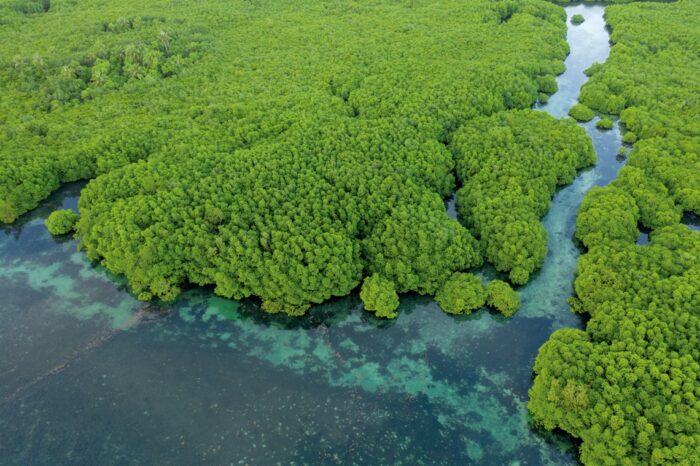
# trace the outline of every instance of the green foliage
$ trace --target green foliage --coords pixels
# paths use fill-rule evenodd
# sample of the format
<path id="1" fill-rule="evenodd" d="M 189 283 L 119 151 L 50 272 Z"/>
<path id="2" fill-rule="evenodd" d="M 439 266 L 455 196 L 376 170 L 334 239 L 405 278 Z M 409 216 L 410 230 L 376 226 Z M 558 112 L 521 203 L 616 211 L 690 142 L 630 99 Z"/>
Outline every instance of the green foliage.
<path id="1" fill-rule="evenodd" d="M 627 144 L 634 144 L 638 139 L 637 135 L 634 132 L 630 131 L 626 131 L 623 136 L 623 142 Z"/>
<path id="2" fill-rule="evenodd" d="M 578 103 L 571 107 L 568 113 L 571 117 L 581 122 L 587 122 L 591 120 L 595 117 L 595 112 L 585 105 Z"/>
<path id="3" fill-rule="evenodd" d="M 383 278 L 376 273 L 369 276 L 364 279 L 360 293 L 360 297 L 366 310 L 375 312 L 378 317 L 391 318 L 395 318 L 397 315 L 396 311 L 399 305 L 399 298 L 393 282 Z"/>
<path id="4" fill-rule="evenodd" d="M 643 170 L 645 180 L 655 180 L 663 184 L 674 201 L 683 211 L 700 213 L 700 155 L 700 138 L 680 137 L 654 138 L 638 142 L 630 154 L 628 165 Z M 658 206 L 663 209 L 663 205 Z"/>
<path id="5" fill-rule="evenodd" d="M 51 3 L 50 0 L 0 0 L 0 16 L 9 16 L 13 14 L 30 15 L 40 13 L 45 13 L 49 11 L 51 7 Z M 0 24 L 2 24 L 2 20 L 0 18 Z"/>
<path id="6" fill-rule="evenodd" d="M 600 67 L 581 91 L 580 100 L 598 112 L 619 114 L 626 130 L 623 142 L 636 145 L 629 162 L 643 170 L 644 178 L 653 185 L 652 177 L 664 184 L 674 201 L 685 210 L 697 212 L 700 206 L 700 133 L 697 96 L 700 92 L 700 81 L 696 78 L 700 72 L 700 20 L 697 1 L 683 0 L 672 5 L 651 3 L 609 7 L 606 11 L 606 18 L 612 28 L 612 42 L 616 44 L 604 66 Z M 667 206 L 663 204 L 659 208 L 667 211 Z"/>
<path id="7" fill-rule="evenodd" d="M 616 240 L 634 243 L 639 235 L 638 224 L 640 214 L 633 197 L 623 190 L 612 186 L 603 188 L 597 187 L 592 188 L 584 199 L 578 214 L 576 224 L 576 236 L 585 246 L 590 247 Z"/>
<path id="8" fill-rule="evenodd" d="M 436 301 L 444 311 L 453 314 L 470 314 L 473 310 L 478 309 L 486 304 L 487 294 L 480 277 L 467 273 L 455 273 L 450 277 L 438 291 L 435 296 Z"/>
<path id="9" fill-rule="evenodd" d="M 242 0 L 229 3 L 182 1 L 164 10 L 162 6 L 129 0 L 104 6 L 80 0 L 60 3 L 57 14 L 23 15 L 15 12 L 0 19 L 5 47 L 0 46 L 0 112 L 3 130 L 0 134 L 0 221 L 9 222 L 33 207 L 63 182 L 92 178 L 123 164 L 98 164 L 105 142 L 147 135 L 148 151 L 131 153 L 126 145 L 117 158 L 129 162 L 154 155 L 166 160 L 189 146 L 201 153 L 212 150 L 229 153 L 280 136 L 293 122 L 360 115 L 369 119 L 394 116 L 428 136 L 441 140 L 464 119 L 508 108 L 532 106 L 540 85 L 550 86 L 566 53 L 561 9 L 533 0 L 522 2 L 453 1 L 409 6 L 399 3 L 357 5 L 351 2 L 326 3 L 311 1 L 262 5 Z M 0 7 L 13 11 L 43 2 L 25 0 L 2 0 Z M 235 28 L 220 26 L 235 23 Z"/>
<path id="10" fill-rule="evenodd" d="M 491 307 L 498 311 L 506 317 L 511 317 L 518 309 L 520 305 L 520 299 L 518 293 L 506 282 L 499 280 L 493 280 L 486 285 L 487 298 L 486 303 Z"/>
<path id="11" fill-rule="evenodd" d="M 605 117 L 600 119 L 596 122 L 596 126 L 597 128 L 607 130 L 612 129 L 613 125 L 613 121 L 609 118 Z"/>
<path id="12" fill-rule="evenodd" d="M 482 244 L 486 259 L 495 265 L 499 271 L 509 271 L 512 283 L 523 284 L 542 263 L 546 254 L 546 233 L 539 220 L 547 211 L 557 186 L 570 183 L 576 175 L 576 170 L 594 163 L 595 155 L 591 142 L 584 130 L 569 120 L 557 120 L 542 112 L 525 110 L 501 112 L 487 117 L 474 118 L 455 132 L 450 146 L 455 156 L 458 180 L 463 184 L 457 195 L 457 207 L 466 224 Z"/>
<path id="13" fill-rule="evenodd" d="M 581 460 L 584 464 L 617 464 L 617 459 L 626 458 L 628 464 L 698 464 L 700 448 L 700 344 L 700 293 L 700 236 L 682 225 L 655 229 L 648 246 L 640 247 L 630 243 L 612 242 L 595 246 L 580 260 L 576 291 L 584 311 L 592 316 L 584 332 L 573 329 L 558 330 L 540 350 L 535 366 L 536 378 L 530 393 L 529 408 L 536 420 L 548 429 L 561 428 L 582 439 Z"/>
<path id="14" fill-rule="evenodd" d="M 584 16 L 580 14 L 576 14 L 572 16 L 570 21 L 572 24 L 577 25 L 582 24 L 585 20 Z"/>
<path id="15" fill-rule="evenodd" d="M 19 215 L 33 208 L 63 182 L 89 178 L 148 156 L 170 138 L 167 122 L 170 105 L 163 101 L 165 95 L 158 96 L 158 83 L 175 75 L 200 60 L 203 37 L 180 22 L 147 17 L 115 21 L 130 25 L 117 32 L 116 26 L 100 26 L 93 16 L 102 17 L 108 13 L 87 7 L 80 21 L 72 25 L 74 33 L 66 36 L 61 17 L 47 14 L 28 22 L 19 19 L 12 29 L 4 28 L 8 43 L 16 44 L 11 52 L 0 47 L 0 84 L 3 90 L 0 99 L 3 129 L 0 133 L 0 222 L 13 222 Z M 37 28 L 42 32 L 42 41 L 22 39 Z M 50 46 L 53 53 L 45 54 Z"/>
<path id="16" fill-rule="evenodd" d="M 680 222 L 682 215 L 682 208 L 676 205 L 673 198 L 663 183 L 655 178 L 647 177 L 642 169 L 631 165 L 623 168 L 612 186 L 619 187 L 625 192 L 631 195 L 639 211 L 639 220 L 641 224 L 650 229 L 654 229 L 664 226 L 674 225 Z"/>
<path id="17" fill-rule="evenodd" d="M 595 73 L 600 72 L 603 68 L 603 64 L 599 63 L 595 62 L 597 63 L 594 63 L 588 68 L 584 71 L 584 74 L 589 77 L 594 75 Z"/>
<path id="18" fill-rule="evenodd" d="M 433 294 L 438 288 L 454 271 L 461 270 L 480 265 L 482 262 L 477 243 L 468 231 L 455 220 L 446 218 L 444 211 L 438 210 L 439 197 L 432 197 L 431 207 L 420 205 L 400 205 L 393 209 L 389 216 L 375 227 L 370 235 L 364 242 L 364 251 L 369 258 L 368 271 L 381 273 L 395 283 L 399 292 L 414 291 L 423 294 Z"/>
<path id="19" fill-rule="evenodd" d="M 456 129 L 475 117 L 532 106 L 539 93 L 553 92 L 566 55 L 564 13 L 559 7 L 536 0 L 506 1 L 374 2 L 177 2 L 164 10 L 161 5 L 130 1 L 99 5 L 80 1 L 60 3 L 60 15 L 13 16 L 0 47 L 0 119 L 0 220 L 9 223 L 67 180 L 92 179 L 81 195 L 78 236 L 88 256 L 127 278 L 138 298 L 174 300 L 183 283 L 214 286 L 217 294 L 230 298 L 261 297 L 264 310 L 298 315 L 311 304 L 351 292 L 365 276 L 377 273 L 401 292 L 434 293 L 452 274 L 483 263 L 481 247 L 466 228 L 447 216 L 442 200 L 455 190 L 454 158 L 444 144 Z M 550 191 L 534 215 L 512 221 L 502 242 L 511 241 L 507 258 L 498 258 L 523 283 L 544 255 L 545 235 L 538 218 L 547 210 Z M 527 172 L 520 175 L 506 203 L 521 203 L 519 197 L 535 196 Z M 557 159 L 568 179 L 574 176 L 568 152 Z M 522 123 L 534 127 L 543 115 L 522 117 Z"/>
<path id="20" fill-rule="evenodd" d="M 45 223 L 49 232 L 53 235 L 63 235 L 72 231 L 80 216 L 74 211 L 69 209 L 65 209 L 52 212 L 46 220 Z"/>
<path id="21" fill-rule="evenodd" d="M 605 65 L 596 66 L 581 93 L 581 101 L 600 112 L 618 113 L 628 130 L 623 141 L 635 144 L 625 166 L 610 187 L 592 189 L 584 200 L 577 221 L 577 235 L 589 249 L 579 260 L 572 308 L 591 316 L 584 331 L 569 329 L 556 331 L 540 351 L 535 366 L 536 377 L 528 406 L 536 421 L 549 429 L 560 428 L 581 439 L 581 461 L 585 464 L 665 464 L 700 465 L 700 263 L 700 235 L 680 223 L 683 211 L 697 212 L 700 207 L 700 133 L 698 125 L 700 83 L 696 78 L 700 69 L 700 16 L 696 1 L 683 0 L 672 4 L 639 4 L 608 8 L 605 15 L 612 28 L 613 49 Z M 638 222 L 651 229 L 649 245 L 636 246 Z"/>
<path id="22" fill-rule="evenodd" d="M 306 311 L 310 306 L 307 304 L 302 304 L 296 305 L 268 300 L 264 300 L 261 305 L 262 309 L 271 314 L 284 313 L 291 316 L 300 316 L 304 315 Z"/>
<path id="23" fill-rule="evenodd" d="M 540 93 L 548 94 L 552 94 L 557 91 L 558 87 L 555 77 L 550 75 L 544 75 L 537 78 Z"/>

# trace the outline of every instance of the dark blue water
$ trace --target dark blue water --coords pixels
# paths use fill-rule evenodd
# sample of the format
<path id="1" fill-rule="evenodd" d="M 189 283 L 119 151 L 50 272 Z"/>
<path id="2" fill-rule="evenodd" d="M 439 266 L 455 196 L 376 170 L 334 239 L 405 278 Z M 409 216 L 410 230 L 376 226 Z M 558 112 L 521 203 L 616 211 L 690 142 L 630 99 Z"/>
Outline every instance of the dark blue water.
<path id="1" fill-rule="evenodd" d="M 51 464 L 105 465 L 114 464 L 263 464 L 576 464 L 574 448 L 568 439 L 534 430 L 527 419 L 526 404 L 537 349 L 557 327 L 582 325 L 566 304 L 579 252 L 572 242 L 576 211 L 586 190 L 613 179 L 620 165 L 615 157 L 620 143 L 619 130 L 597 131 L 592 123 L 585 125 L 598 151 L 599 163 L 556 194 L 549 214 L 543 219 L 550 237 L 546 265 L 522 291 L 523 307 L 510 321 L 485 310 L 458 319 L 442 313 L 431 298 L 403 295 L 399 318 L 383 322 L 364 312 L 356 295 L 317 306 L 304 318 L 286 318 L 264 314 L 253 300 L 238 302 L 217 298 L 208 290 L 189 291 L 173 306 L 140 303 L 131 296 L 120 279 L 89 263 L 72 239 L 50 237 L 42 220 L 59 207 L 75 207 L 80 185 L 66 186 L 33 212 L 0 231 L 0 297 L 0 463 L 10 465 Z M 595 61 L 605 61 L 609 48 L 600 5 L 567 7 L 568 16 L 581 12 L 587 19 L 583 26 L 570 26 L 567 72 L 558 78 L 560 91 L 541 109 L 561 118 L 573 103 L 585 78 L 581 71 Z"/>

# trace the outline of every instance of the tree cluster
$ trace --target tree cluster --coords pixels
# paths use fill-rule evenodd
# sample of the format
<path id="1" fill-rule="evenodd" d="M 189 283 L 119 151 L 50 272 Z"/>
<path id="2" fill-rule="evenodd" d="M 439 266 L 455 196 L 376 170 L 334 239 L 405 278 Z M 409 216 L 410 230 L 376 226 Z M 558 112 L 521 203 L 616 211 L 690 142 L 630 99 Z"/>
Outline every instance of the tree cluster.
<path id="1" fill-rule="evenodd" d="M 486 291 L 482 283 L 482 279 L 475 275 L 467 273 L 455 273 L 448 279 L 438 291 L 435 296 L 436 301 L 444 311 L 453 314 L 468 314 L 475 310 L 480 308 L 485 305 L 487 297 Z"/>
<path id="2" fill-rule="evenodd" d="M 577 103 L 571 107 L 568 113 L 571 117 L 578 121 L 583 122 L 587 122 L 591 120 L 595 117 L 595 112 L 585 105 L 580 103 Z"/>
<path id="3" fill-rule="evenodd" d="M 510 317 L 517 311 L 520 306 L 520 299 L 518 294 L 508 283 L 501 280 L 493 280 L 486 285 L 487 298 L 486 302 L 488 306 L 496 310 L 506 317 Z"/>
<path id="4" fill-rule="evenodd" d="M 65 209 L 52 212 L 46 220 L 45 223 L 49 232 L 53 235 L 63 235 L 72 232 L 80 216 L 74 211 L 69 209 Z"/>
<path id="5" fill-rule="evenodd" d="M 364 304 L 366 310 L 374 312 L 378 317 L 389 318 L 395 318 L 397 315 L 396 311 L 400 304 L 398 295 L 393 282 L 389 280 L 384 279 L 376 273 L 364 279 L 360 293 L 360 297 Z"/>
<path id="6" fill-rule="evenodd" d="M 525 284 L 532 273 L 542 265 L 547 250 L 547 234 L 539 220 L 548 210 L 556 187 L 572 182 L 578 169 L 595 163 L 595 153 L 590 140 L 583 129 L 570 120 L 557 120 L 544 113 L 531 110 L 499 112 L 490 116 L 472 119 L 453 134 L 450 146 L 455 156 L 457 178 L 462 185 L 457 194 L 457 208 L 468 227 L 481 243 L 486 259 L 500 271 L 509 272 L 509 279 L 516 284 Z"/>
<path id="7" fill-rule="evenodd" d="M 529 408 L 537 422 L 549 429 L 560 428 L 581 439 L 581 461 L 586 464 L 661 464 L 700 465 L 700 235 L 681 223 L 683 212 L 698 212 L 700 205 L 700 134 L 698 127 L 700 82 L 696 79 L 700 65 L 700 6 L 694 1 L 686 0 L 671 4 L 642 4 L 609 7 L 605 15 L 611 26 L 614 45 L 606 63 L 587 70 L 592 79 L 582 89 L 581 102 L 602 113 L 618 113 L 627 129 L 624 142 L 635 143 L 627 164 L 609 187 L 592 189 L 585 198 L 578 216 L 576 235 L 589 250 L 579 261 L 572 308 L 590 316 L 584 331 L 570 329 L 558 330 L 540 350 L 535 366 L 536 378 L 530 393 Z M 640 224 L 651 230 L 649 245 L 636 245 Z"/>
<path id="8" fill-rule="evenodd" d="M 540 350 L 535 366 L 536 378 L 530 393 L 529 408 L 538 422 L 548 429 L 560 428 L 582 439 L 581 459 L 584 464 L 628 464 L 697 464 L 700 458 L 700 312 L 700 236 L 682 224 L 653 230 L 649 246 L 636 246 L 634 241 L 606 240 L 594 246 L 580 259 L 575 287 L 575 307 L 591 316 L 585 331 L 566 329 L 557 331 Z"/>
<path id="9" fill-rule="evenodd" d="M 444 144 L 455 130 L 476 117 L 531 106 L 540 95 L 556 90 L 555 74 L 562 72 L 566 52 L 564 13 L 559 7 L 539 1 L 442 1 L 437 4 L 285 2 L 181 2 L 167 10 L 132 0 L 98 8 L 85 2 L 64 5 L 61 16 L 50 13 L 15 20 L 6 41 L 20 46 L 0 48 L 1 72 L 0 116 L 5 124 L 0 132 L 0 221 L 11 222 L 66 181 L 94 178 L 82 192 L 77 234 L 88 256 L 127 278 L 139 298 L 173 300 L 184 284 L 211 285 L 222 297 L 258 296 L 267 311 L 300 314 L 311 304 L 351 292 L 368 276 L 366 305 L 388 315 L 395 304 L 390 291 L 435 294 L 453 274 L 482 264 L 482 246 L 468 229 L 446 215 L 443 200 L 455 190 L 454 157 Z M 547 206 L 525 221 L 509 223 L 501 243 L 522 241 L 519 234 L 534 228 L 541 248 L 545 240 L 537 223 Z M 525 172 L 505 203 L 529 203 L 540 184 L 528 185 Z M 523 124 L 539 125 L 545 115 L 518 116 Z M 529 264 L 514 273 L 519 284 L 527 280 Z M 73 33 L 64 28 L 65 17 L 77 18 Z M 506 254 L 515 257 L 520 243 L 513 243 Z M 531 145 L 549 146 L 547 134 Z M 569 181 L 575 170 L 563 161 Z M 481 195 L 501 197 L 496 190 Z"/>
<path id="10" fill-rule="evenodd" d="M 585 17 L 583 15 L 579 14 L 576 14 L 572 16 L 570 22 L 575 25 L 577 25 L 581 24 L 585 21 Z"/>

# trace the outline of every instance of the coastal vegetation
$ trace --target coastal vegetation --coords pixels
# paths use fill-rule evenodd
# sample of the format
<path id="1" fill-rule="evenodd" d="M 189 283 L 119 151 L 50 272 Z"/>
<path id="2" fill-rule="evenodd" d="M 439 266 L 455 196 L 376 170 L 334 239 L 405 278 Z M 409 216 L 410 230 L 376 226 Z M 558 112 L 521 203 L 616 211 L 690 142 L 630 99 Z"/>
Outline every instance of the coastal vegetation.
<path id="1" fill-rule="evenodd" d="M 467 273 L 455 273 L 447 280 L 435 296 L 436 301 L 444 311 L 453 314 L 468 314 L 486 304 L 486 291 L 483 285 L 480 277 Z"/>
<path id="2" fill-rule="evenodd" d="M 450 144 L 455 158 L 457 178 L 462 185 L 457 194 L 457 208 L 470 231 L 481 240 L 485 258 L 500 271 L 508 272 L 510 281 L 515 284 L 525 284 L 532 273 L 542 265 L 547 251 L 547 235 L 539 219 L 549 210 L 551 198 L 557 186 L 571 183 L 578 169 L 595 163 L 595 153 L 591 142 L 583 129 L 570 120 L 557 120 L 542 112 L 523 110 L 496 113 L 490 116 L 474 118 L 454 133 Z"/>
<path id="3" fill-rule="evenodd" d="M 541 349 L 535 365 L 536 378 L 530 393 L 529 408 L 536 421 L 548 429 L 562 429 L 581 439 L 580 457 L 583 464 L 667 464 L 694 465 L 700 462 L 700 235 L 681 223 L 683 213 L 700 211 L 700 133 L 698 126 L 700 83 L 696 78 L 700 70 L 700 5 L 697 1 L 683 0 L 670 4 L 649 3 L 607 7 L 606 18 L 612 29 L 613 48 L 607 61 L 588 70 L 591 79 L 582 89 L 580 101 L 597 112 L 617 114 L 627 131 L 623 141 L 634 144 L 627 164 L 610 186 L 589 191 L 578 214 L 576 235 L 588 251 L 579 260 L 572 309 L 590 316 L 585 330 L 567 329 L 556 331 Z M 648 244 L 636 245 L 640 226 L 650 231 Z"/>
<path id="4" fill-rule="evenodd" d="M 585 329 L 558 329 L 539 351 L 528 407 L 535 422 L 548 430 L 560 429 L 580 439 L 583 464 L 700 464 L 700 236 L 681 222 L 691 213 L 700 214 L 700 5 L 697 0 L 610 6 L 606 14 L 615 44 L 608 60 L 585 71 L 590 78 L 568 118 L 559 120 L 530 108 L 557 90 L 555 76 L 564 70 L 566 16 L 559 6 L 540 0 L 401 1 L 389 2 L 156 1 L 0 0 L 0 223 L 12 223 L 67 181 L 90 180 L 80 197 L 79 212 L 58 209 L 45 220 L 46 228 L 55 236 L 74 232 L 88 258 L 123 276 L 138 299 L 174 301 L 185 287 L 203 286 L 226 298 L 257 297 L 266 312 L 302 316 L 311 305 L 358 290 L 365 309 L 380 318 L 397 318 L 401 293 L 431 295 L 448 314 L 467 315 L 485 305 L 510 318 L 521 304 L 515 286 L 525 284 L 542 265 L 547 253 L 547 234 L 541 222 L 558 187 L 572 182 L 578 170 L 596 162 L 592 143 L 576 120 L 610 130 L 618 116 L 625 144 L 633 145 L 626 165 L 610 185 L 589 190 L 576 219 L 576 239 L 585 252 L 580 259 L 570 308 L 587 317 Z M 488 283 L 469 270 L 491 263 L 499 274 Z M 456 192 L 457 220 L 447 215 L 444 202 Z M 648 243 L 640 244 L 640 231 L 650 231 Z"/>
<path id="5" fill-rule="evenodd" d="M 345 295 L 362 284 L 367 308 L 387 318 L 394 315 L 396 293 L 436 294 L 453 275 L 491 260 L 515 284 L 523 284 L 543 262 L 547 237 L 539 222 L 557 185 L 572 181 L 577 169 L 594 162 L 593 148 L 579 127 L 527 109 L 540 97 L 556 90 L 555 74 L 561 73 L 566 52 L 564 11 L 540 0 L 510 1 L 351 3 L 293 2 L 184 2 L 172 4 L 123 2 L 105 7 L 55 0 L 48 13 L 17 14 L 8 19 L 7 42 L 21 45 L 3 50 L 0 101 L 4 122 L 0 171 L 0 221 L 11 222 L 66 181 L 92 179 L 80 195 L 77 237 L 89 258 L 124 276 L 139 299 L 174 300 L 184 286 L 212 286 L 217 294 L 228 298 L 260 297 L 265 311 L 300 315 L 312 304 Z M 449 218 L 442 203 L 459 186 L 460 221 Z M 475 133 L 498 121 L 505 126 L 493 140 Z M 484 140 L 486 154 L 473 157 L 464 144 Z M 70 33 L 60 26 L 67 17 L 75 24 Z M 498 163 L 493 156 L 501 149 L 509 154 Z"/>
<path id="6" fill-rule="evenodd" d="M 376 273 L 364 279 L 360 293 L 360 297 L 364 304 L 365 309 L 369 311 L 374 312 L 377 317 L 390 318 L 396 318 L 396 310 L 399 306 L 399 298 L 393 282 L 385 279 Z"/>

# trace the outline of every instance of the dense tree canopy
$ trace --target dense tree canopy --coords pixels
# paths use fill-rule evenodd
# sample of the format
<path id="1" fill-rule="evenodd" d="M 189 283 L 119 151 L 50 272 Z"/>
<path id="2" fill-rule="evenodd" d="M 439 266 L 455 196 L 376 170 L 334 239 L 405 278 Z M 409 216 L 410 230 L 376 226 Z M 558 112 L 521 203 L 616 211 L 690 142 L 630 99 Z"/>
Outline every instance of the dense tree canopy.
<path id="1" fill-rule="evenodd" d="M 581 92 L 580 101 L 599 112 L 619 114 L 626 128 L 625 143 L 637 143 L 623 172 L 638 169 L 636 174 L 616 183 L 617 187 L 629 183 L 647 186 L 658 195 L 660 214 L 645 213 L 643 222 L 656 216 L 665 217 L 669 215 L 669 203 L 673 202 L 685 211 L 700 211 L 700 133 L 697 97 L 700 93 L 698 46 L 700 36 L 697 0 L 682 0 L 675 5 L 653 4 L 641 4 L 609 8 L 605 15 L 612 27 L 612 40 L 617 44 L 604 66 L 597 66 L 590 70 L 591 79 Z M 639 201 L 632 185 L 628 191 Z"/>
<path id="2" fill-rule="evenodd" d="M 605 130 L 612 129 L 614 124 L 612 120 L 607 117 L 603 117 L 605 118 L 600 118 L 596 123 L 596 127 L 599 129 Z"/>
<path id="3" fill-rule="evenodd" d="M 640 4 L 608 7 L 606 16 L 612 28 L 613 47 L 607 63 L 590 68 L 591 80 L 582 89 L 581 101 L 600 112 L 618 113 L 628 130 L 624 141 L 636 142 L 627 163 L 611 186 L 591 190 L 584 200 L 577 221 L 577 236 L 589 250 L 579 261 L 572 308 L 590 315 L 585 331 L 570 329 L 558 330 L 541 349 L 535 365 L 536 378 L 530 393 L 529 408 L 536 420 L 549 429 L 560 428 L 582 439 L 581 460 L 586 464 L 661 464 L 700 465 L 700 235 L 681 223 L 683 211 L 698 213 L 700 205 L 700 100 L 700 4 L 694 0 L 682 0 L 673 4 Z M 639 224 L 652 230 L 649 245 L 636 245 Z"/>
<path id="4" fill-rule="evenodd" d="M 53 0 L 48 13 L 13 13 L 2 27 L 9 47 L 0 48 L 0 120 L 0 221 L 11 222 L 66 181 L 94 178 L 81 194 L 78 236 L 89 257 L 127 278 L 139 298 L 173 300 L 184 284 L 213 285 L 219 295 L 235 298 L 259 296 L 266 311 L 299 314 L 312 304 L 349 292 L 374 273 L 398 292 L 435 293 L 452 274 L 482 264 L 484 253 L 520 284 L 541 264 L 547 238 L 538 220 L 546 211 L 556 183 L 570 182 L 577 168 L 592 163 L 592 150 L 579 129 L 540 113 L 509 111 L 531 107 L 538 97 L 553 92 L 567 52 L 564 11 L 544 1 L 336 2 L 148 2 L 117 2 L 108 6 Z M 468 132 L 502 120 L 506 131 L 528 133 L 504 160 L 502 181 L 493 180 L 485 191 L 476 189 L 478 173 L 457 173 L 461 185 L 471 184 L 488 212 L 496 208 L 507 221 L 500 227 L 462 209 L 468 229 L 446 215 L 443 200 L 455 190 L 455 156 L 445 145 L 455 131 Z M 523 168 L 535 159 L 547 173 Z M 499 113 L 491 123 L 478 117 Z M 500 182 L 509 185 L 501 201 Z M 74 25 L 69 33 L 64 26 L 67 17 Z M 508 205 L 518 206 L 511 219 Z M 470 198 L 463 186 L 460 198 Z"/>
<path id="5" fill-rule="evenodd" d="M 642 247 L 630 242 L 611 240 L 594 247 L 580 260 L 578 277 L 575 284 L 579 308 L 592 316 L 585 331 L 570 329 L 557 331 L 541 349 L 535 367 L 537 377 L 530 393 L 529 409 L 547 429 L 561 428 L 583 439 L 581 458 L 585 464 L 617 464 L 624 457 L 627 464 L 698 464 L 700 457 L 700 326 L 700 236 L 683 225 L 658 228 L 651 235 L 651 244 Z"/>
<path id="6" fill-rule="evenodd" d="M 583 244 L 588 247 L 616 240 L 634 243 L 639 235 L 637 226 L 639 218 L 639 211 L 633 198 L 624 190 L 612 187 L 599 188 L 594 186 L 585 197 L 577 217 L 576 234 Z"/>
<path id="7" fill-rule="evenodd" d="M 570 120 L 556 120 L 544 113 L 531 110 L 501 112 L 471 120 L 452 135 L 451 147 L 455 156 L 457 177 L 462 186 L 457 195 L 457 207 L 464 220 L 474 235 L 480 239 L 487 260 L 494 264 L 499 271 L 507 271 L 512 282 L 518 284 L 527 282 L 531 274 L 542 265 L 546 252 L 547 235 L 539 220 L 549 209 L 551 198 L 557 186 L 572 182 L 578 169 L 595 163 L 595 154 L 590 140 L 583 129 Z"/>

